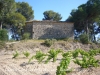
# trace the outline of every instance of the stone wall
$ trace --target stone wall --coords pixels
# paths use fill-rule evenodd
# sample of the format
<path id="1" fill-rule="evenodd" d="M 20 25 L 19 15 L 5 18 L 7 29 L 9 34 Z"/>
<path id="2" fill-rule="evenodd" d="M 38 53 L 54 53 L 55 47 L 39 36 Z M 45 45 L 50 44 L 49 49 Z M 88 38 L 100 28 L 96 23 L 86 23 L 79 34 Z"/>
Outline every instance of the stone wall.
<path id="1" fill-rule="evenodd" d="M 66 37 L 74 38 L 74 33 L 73 29 L 74 31 L 74 27 L 73 23 L 60 22 L 50 21 L 33 21 L 31 22 L 27 22 L 26 24 L 25 31 L 31 33 L 31 37 L 35 39 L 45 39 L 49 38 L 47 39 L 56 38 L 68 38 Z"/>

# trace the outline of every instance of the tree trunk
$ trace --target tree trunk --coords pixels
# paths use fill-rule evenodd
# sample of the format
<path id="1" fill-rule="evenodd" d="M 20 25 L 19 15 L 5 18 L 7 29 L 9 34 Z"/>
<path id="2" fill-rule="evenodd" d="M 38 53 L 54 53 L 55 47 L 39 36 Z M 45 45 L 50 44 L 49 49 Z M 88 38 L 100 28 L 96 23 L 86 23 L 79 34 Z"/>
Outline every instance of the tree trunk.
<path id="1" fill-rule="evenodd" d="M 2 22 L 0 22 L 0 28 L 2 31 Z"/>
<path id="2" fill-rule="evenodd" d="M 89 30 L 88 26 L 89 24 L 87 20 L 86 24 L 85 31 L 88 36 L 88 40 L 89 42 L 89 38 L 90 34 L 89 36 Z"/>
<path id="3" fill-rule="evenodd" d="M 92 22 L 92 35 L 93 35 L 92 39 L 93 37 L 92 41 L 96 41 L 95 33 L 94 30 L 94 26 Z"/>

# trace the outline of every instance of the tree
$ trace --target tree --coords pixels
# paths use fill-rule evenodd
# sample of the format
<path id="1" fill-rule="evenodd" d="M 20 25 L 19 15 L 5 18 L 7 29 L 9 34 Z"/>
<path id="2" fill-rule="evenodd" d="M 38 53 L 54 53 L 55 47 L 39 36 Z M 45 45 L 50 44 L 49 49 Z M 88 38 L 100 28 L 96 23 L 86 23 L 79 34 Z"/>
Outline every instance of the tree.
<path id="1" fill-rule="evenodd" d="M 55 12 L 51 10 L 47 11 L 46 10 L 43 14 L 44 16 L 43 20 L 47 20 L 60 21 L 62 19 L 61 14 Z"/>
<path id="2" fill-rule="evenodd" d="M 29 6 L 29 4 L 25 2 L 19 2 L 15 4 L 17 5 L 16 12 L 20 13 L 25 17 L 27 21 L 32 20 L 34 17 L 33 13 L 34 15 L 34 11 L 33 11 L 31 6 Z"/>
<path id="3" fill-rule="evenodd" d="M 23 25 L 24 27 L 26 20 L 26 19 L 22 14 L 18 13 L 13 13 L 10 17 L 9 25 L 10 23 L 12 30 L 13 34 L 14 32 L 13 36 L 20 35 L 18 36 L 22 36 Z M 17 39 L 17 37 L 12 37 L 15 38 Z"/>
<path id="4" fill-rule="evenodd" d="M 1 1 L 0 4 L 0 13 L 3 7 L 3 3 Z"/>
<path id="5" fill-rule="evenodd" d="M 2 30 L 2 25 L 5 23 L 6 23 L 7 20 L 5 19 L 9 19 L 8 18 L 10 15 L 11 14 L 14 12 L 15 12 L 16 4 L 15 5 L 15 0 L 0 0 L 0 10 L 1 8 L 0 13 L 0 25 L 1 27 L 0 27 Z"/>
<path id="6" fill-rule="evenodd" d="M 90 38 L 93 38 L 92 41 L 96 40 L 95 39 L 95 25 L 97 25 L 97 23 L 100 23 L 100 0 L 88 0 L 86 4 L 83 4 L 78 7 L 78 9 L 74 10 L 72 10 L 71 15 L 67 20 L 67 21 L 74 22 L 74 25 L 77 32 L 82 32 L 82 31 L 86 32 L 86 34 L 90 35 Z M 89 37 L 88 38 L 89 40 Z"/>

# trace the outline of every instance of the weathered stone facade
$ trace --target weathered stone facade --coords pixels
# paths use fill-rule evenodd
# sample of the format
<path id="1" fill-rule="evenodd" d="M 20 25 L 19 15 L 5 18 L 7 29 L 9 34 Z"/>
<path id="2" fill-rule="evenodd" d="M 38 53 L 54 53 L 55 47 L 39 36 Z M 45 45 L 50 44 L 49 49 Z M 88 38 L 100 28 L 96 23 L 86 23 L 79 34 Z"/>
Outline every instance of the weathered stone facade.
<path id="1" fill-rule="evenodd" d="M 31 34 L 31 38 L 36 39 L 46 39 L 49 38 L 47 39 L 56 38 L 65 38 L 69 37 L 70 38 L 74 38 L 74 27 L 73 23 L 62 22 L 48 21 L 29 21 L 31 22 L 26 22 L 25 31 L 26 32 L 32 33 Z"/>

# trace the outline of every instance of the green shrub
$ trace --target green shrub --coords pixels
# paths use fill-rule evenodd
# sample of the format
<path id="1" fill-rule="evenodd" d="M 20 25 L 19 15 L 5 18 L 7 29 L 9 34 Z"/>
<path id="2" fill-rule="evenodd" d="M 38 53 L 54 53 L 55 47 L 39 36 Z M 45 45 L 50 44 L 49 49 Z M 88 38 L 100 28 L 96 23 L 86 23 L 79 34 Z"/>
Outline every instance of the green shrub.
<path id="1" fill-rule="evenodd" d="M 49 47 L 54 44 L 54 41 L 55 43 L 56 39 L 46 39 L 44 43 L 45 45 Z"/>
<path id="2" fill-rule="evenodd" d="M 78 57 L 79 53 L 79 50 L 77 48 L 76 50 L 72 52 L 73 58 L 74 58 Z"/>
<path id="3" fill-rule="evenodd" d="M 41 51 L 37 51 L 35 56 L 34 56 L 36 60 L 38 60 L 39 63 L 43 61 L 46 55 L 47 54 L 45 54 Z"/>
<path id="4" fill-rule="evenodd" d="M 69 42 L 73 41 L 73 39 L 71 38 L 65 38 L 62 40 Z"/>
<path id="5" fill-rule="evenodd" d="M 88 56 L 83 56 L 81 61 L 81 59 L 75 59 L 74 62 L 75 63 L 81 66 L 81 68 L 96 67 L 100 66 L 99 65 L 99 60 L 97 60 L 93 57 L 90 56 L 86 57 Z"/>
<path id="6" fill-rule="evenodd" d="M 24 56 L 28 58 L 30 54 L 27 50 L 26 52 L 23 52 L 23 54 L 26 55 Z"/>
<path id="7" fill-rule="evenodd" d="M 89 42 L 88 35 L 87 34 L 83 34 L 79 36 L 80 40 L 83 44 L 88 44 Z"/>
<path id="8" fill-rule="evenodd" d="M 72 52 L 70 51 L 67 52 L 62 54 L 62 55 L 64 58 L 68 57 L 72 57 Z"/>
<path id="9" fill-rule="evenodd" d="M 98 54 L 99 53 L 99 49 L 97 50 L 90 49 L 92 50 L 88 50 L 90 51 L 88 52 L 90 56 L 94 56 Z"/>
<path id="10" fill-rule="evenodd" d="M 69 71 L 68 69 L 69 63 L 70 65 L 71 58 L 70 57 L 66 57 L 61 59 L 63 60 L 60 62 L 60 66 L 57 66 L 57 68 L 56 75 L 66 75 L 66 73 L 68 73 L 72 71 L 71 68 Z"/>
<path id="11" fill-rule="evenodd" d="M 25 40 L 29 39 L 30 35 L 30 33 L 24 33 L 22 37 L 23 40 Z"/>
<path id="12" fill-rule="evenodd" d="M 7 41 L 8 39 L 7 30 L 3 29 L 1 30 L 0 31 L 0 40 L 3 41 Z"/>
<path id="13" fill-rule="evenodd" d="M 47 53 L 49 53 L 48 56 L 47 60 L 44 62 L 47 63 L 52 59 L 53 59 L 53 62 L 56 62 L 57 55 L 63 51 L 59 50 L 52 49 Z"/>

